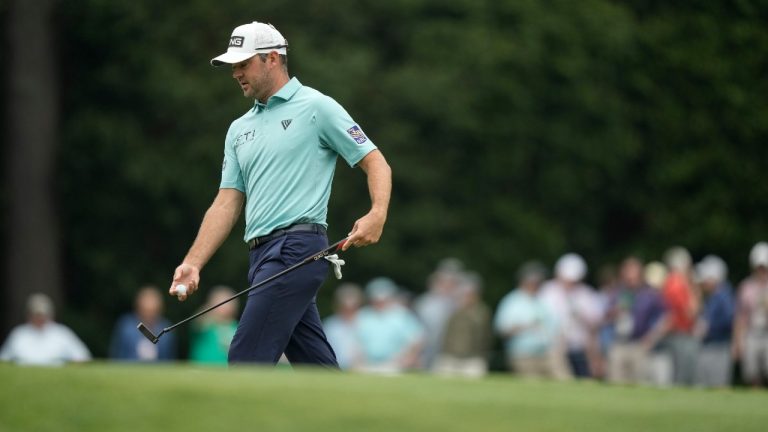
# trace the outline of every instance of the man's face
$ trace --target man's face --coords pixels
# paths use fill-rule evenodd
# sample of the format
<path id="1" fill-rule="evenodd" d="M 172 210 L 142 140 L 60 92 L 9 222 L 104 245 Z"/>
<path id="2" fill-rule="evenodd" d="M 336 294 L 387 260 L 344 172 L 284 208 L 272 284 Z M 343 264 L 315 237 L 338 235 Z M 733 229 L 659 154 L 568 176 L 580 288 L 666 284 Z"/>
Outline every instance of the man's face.
<path id="1" fill-rule="evenodd" d="M 759 266 L 754 269 L 754 273 L 757 278 L 764 280 L 768 279 L 768 267 L 764 266 L 760 265 L 762 266 Z"/>
<path id="2" fill-rule="evenodd" d="M 271 87 L 271 83 L 268 64 L 270 59 L 263 61 L 257 54 L 249 59 L 232 65 L 233 77 L 239 84 L 245 98 L 256 99 L 261 100 L 266 93 L 270 91 Z"/>
<path id="3" fill-rule="evenodd" d="M 40 313 L 32 313 L 29 317 L 29 321 L 34 327 L 41 328 L 51 319 L 48 315 Z"/>
<path id="4" fill-rule="evenodd" d="M 147 290 L 140 293 L 136 302 L 136 307 L 137 315 L 144 321 L 152 322 L 159 317 L 162 311 L 163 302 L 159 292 Z"/>
<path id="5" fill-rule="evenodd" d="M 700 284 L 702 291 L 708 294 L 714 292 L 718 284 L 718 281 L 713 279 L 704 279 Z"/>
<path id="6" fill-rule="evenodd" d="M 621 278 L 623 282 L 627 285 L 631 287 L 637 287 L 642 284 L 642 271 L 643 269 L 642 264 L 640 261 L 633 259 L 628 259 L 622 264 L 621 271 Z"/>
<path id="7" fill-rule="evenodd" d="M 543 281 L 543 277 L 539 277 L 538 275 L 529 275 L 522 279 L 520 284 L 523 289 L 530 293 L 536 293 L 539 289 Z"/>
<path id="8" fill-rule="evenodd" d="M 453 295 L 456 290 L 458 280 L 457 275 L 452 272 L 445 272 L 445 271 L 438 274 L 435 278 L 433 283 L 432 288 L 435 292 L 439 294 L 448 296 Z"/>
<path id="9" fill-rule="evenodd" d="M 373 308 L 380 311 L 388 309 L 392 305 L 394 304 L 393 299 L 388 297 L 384 297 L 382 298 L 375 298 L 371 299 L 370 303 Z"/>

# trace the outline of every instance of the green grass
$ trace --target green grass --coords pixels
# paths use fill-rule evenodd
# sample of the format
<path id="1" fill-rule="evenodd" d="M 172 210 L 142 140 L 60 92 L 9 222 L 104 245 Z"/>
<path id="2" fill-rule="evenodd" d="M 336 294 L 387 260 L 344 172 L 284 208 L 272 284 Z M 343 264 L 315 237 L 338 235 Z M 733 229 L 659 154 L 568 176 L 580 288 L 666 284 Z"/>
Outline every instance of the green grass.
<path id="1" fill-rule="evenodd" d="M 135 366 L 102 364 L 74 365 L 62 368 L 26 368 L 0 364 L 0 431 L 133 431 L 358 431 L 612 431 L 764 431 L 768 426 L 768 391 L 663 389 L 611 386 L 587 382 L 560 383 L 522 380 L 500 375 L 478 380 L 446 379 L 423 375 L 380 377 L 307 370 L 294 371 L 255 369 L 207 369 L 183 365 Z"/>

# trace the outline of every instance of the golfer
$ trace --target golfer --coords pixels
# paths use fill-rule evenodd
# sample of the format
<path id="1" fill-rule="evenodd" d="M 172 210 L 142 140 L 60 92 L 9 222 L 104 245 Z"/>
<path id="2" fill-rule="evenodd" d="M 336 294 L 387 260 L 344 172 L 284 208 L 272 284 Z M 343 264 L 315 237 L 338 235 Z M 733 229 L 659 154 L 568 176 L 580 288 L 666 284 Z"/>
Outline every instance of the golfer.
<path id="1" fill-rule="evenodd" d="M 371 210 L 355 222 L 344 248 L 365 246 L 378 242 L 386 219 L 391 189 L 391 171 L 383 155 L 343 108 L 331 98 L 289 77 L 287 66 L 287 40 L 270 24 L 255 22 L 234 28 L 227 52 L 211 60 L 212 66 L 231 65 L 232 75 L 246 98 L 254 99 L 254 106 L 232 123 L 226 135 L 220 189 L 204 218 L 195 241 L 181 264 L 175 269 L 170 295 L 176 295 L 176 285 L 186 284 L 188 296 L 197 290 L 201 270 L 229 234 L 245 205 L 245 239 L 250 251 L 249 283 L 254 284 L 327 247 L 327 208 L 338 154 L 352 167 L 359 166 L 365 173 L 372 203 Z M 276 363 L 284 352 L 292 364 L 312 364 L 337 367 L 335 355 L 324 334 L 315 301 L 317 293 L 328 272 L 329 262 L 318 260 L 280 277 L 266 287 L 250 293 L 228 353 L 229 363 Z"/>

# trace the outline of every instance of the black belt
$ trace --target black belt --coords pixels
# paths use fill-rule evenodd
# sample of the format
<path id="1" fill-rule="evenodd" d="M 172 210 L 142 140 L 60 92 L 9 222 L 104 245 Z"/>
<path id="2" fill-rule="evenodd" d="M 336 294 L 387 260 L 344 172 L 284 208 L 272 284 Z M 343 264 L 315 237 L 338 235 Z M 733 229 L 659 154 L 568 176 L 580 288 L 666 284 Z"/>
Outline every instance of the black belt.
<path id="1" fill-rule="evenodd" d="M 326 229 L 323 225 L 314 223 L 307 223 L 305 224 L 296 224 L 283 228 L 275 230 L 269 234 L 259 237 L 254 238 L 248 241 L 249 250 L 282 236 L 290 232 L 312 232 L 325 235 L 326 233 Z"/>

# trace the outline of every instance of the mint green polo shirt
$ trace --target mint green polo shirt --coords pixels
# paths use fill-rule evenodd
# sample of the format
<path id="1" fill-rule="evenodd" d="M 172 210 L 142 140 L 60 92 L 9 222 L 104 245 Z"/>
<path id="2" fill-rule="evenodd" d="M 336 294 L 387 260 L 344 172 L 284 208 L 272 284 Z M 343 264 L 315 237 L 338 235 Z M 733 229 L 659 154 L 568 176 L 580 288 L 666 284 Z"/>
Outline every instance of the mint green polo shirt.
<path id="1" fill-rule="evenodd" d="M 376 147 L 339 103 L 331 98 L 303 84 L 294 77 L 264 104 L 256 101 L 253 108 L 232 123 L 226 135 L 220 188 L 234 188 L 246 194 L 245 212 L 246 222 L 245 241 L 297 223 L 315 223 L 327 226 L 327 208 L 338 154 L 352 167 Z"/>

